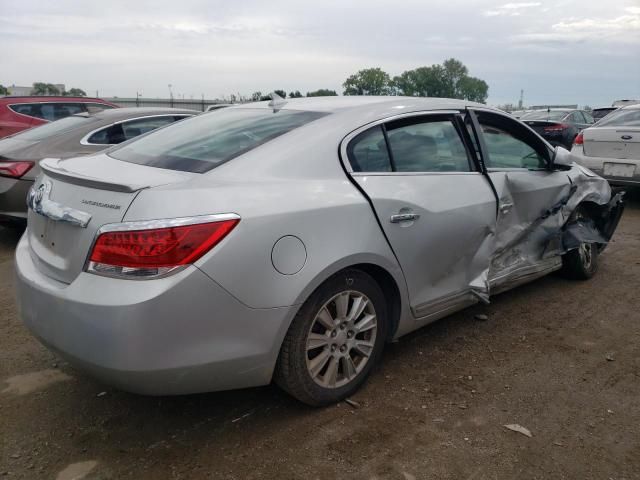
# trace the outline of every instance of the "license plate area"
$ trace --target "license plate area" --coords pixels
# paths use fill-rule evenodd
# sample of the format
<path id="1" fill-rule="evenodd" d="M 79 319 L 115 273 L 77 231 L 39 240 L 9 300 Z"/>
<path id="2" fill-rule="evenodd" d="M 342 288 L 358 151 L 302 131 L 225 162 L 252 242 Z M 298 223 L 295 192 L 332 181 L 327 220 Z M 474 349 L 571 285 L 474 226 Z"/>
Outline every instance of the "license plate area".
<path id="1" fill-rule="evenodd" d="M 604 163 L 604 167 L 603 170 L 604 176 L 617 177 L 625 178 L 629 178 L 633 177 L 635 173 L 636 165 L 631 164 L 617 163 Z"/>

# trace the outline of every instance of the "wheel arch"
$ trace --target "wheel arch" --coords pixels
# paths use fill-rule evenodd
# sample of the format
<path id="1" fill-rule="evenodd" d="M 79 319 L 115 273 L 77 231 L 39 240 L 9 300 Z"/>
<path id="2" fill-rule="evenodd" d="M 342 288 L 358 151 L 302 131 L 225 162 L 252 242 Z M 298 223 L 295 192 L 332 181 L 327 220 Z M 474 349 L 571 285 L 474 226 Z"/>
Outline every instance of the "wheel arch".
<path id="1" fill-rule="evenodd" d="M 358 254 L 341 259 L 323 270 L 315 277 L 299 295 L 296 302 L 297 311 L 308 298 L 325 282 L 333 276 L 345 270 L 352 269 L 358 269 L 370 275 L 378 284 L 383 292 L 388 308 L 388 315 L 390 323 L 387 338 L 388 342 L 394 338 L 402 321 L 410 316 L 408 305 L 408 294 L 405 279 L 399 266 L 385 257 L 374 254 Z"/>

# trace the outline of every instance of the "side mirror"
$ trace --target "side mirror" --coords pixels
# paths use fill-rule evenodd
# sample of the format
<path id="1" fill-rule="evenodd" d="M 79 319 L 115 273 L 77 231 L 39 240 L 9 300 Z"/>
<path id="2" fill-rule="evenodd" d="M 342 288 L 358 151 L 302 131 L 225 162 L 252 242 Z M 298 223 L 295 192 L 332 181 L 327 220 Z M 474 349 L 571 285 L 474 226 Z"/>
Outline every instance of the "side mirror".
<path id="1" fill-rule="evenodd" d="M 561 170 L 568 170 L 572 168 L 574 161 L 570 152 L 562 147 L 555 147 L 552 157 L 551 162 L 551 168 Z"/>

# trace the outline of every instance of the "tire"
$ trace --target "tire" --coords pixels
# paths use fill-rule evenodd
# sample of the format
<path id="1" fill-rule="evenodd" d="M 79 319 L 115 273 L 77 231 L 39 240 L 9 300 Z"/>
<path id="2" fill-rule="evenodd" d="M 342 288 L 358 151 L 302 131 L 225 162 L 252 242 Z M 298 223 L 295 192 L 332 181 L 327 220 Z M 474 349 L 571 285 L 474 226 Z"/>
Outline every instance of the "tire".
<path id="1" fill-rule="evenodd" d="M 570 251 L 562 256 L 562 274 L 567 278 L 577 280 L 587 280 L 593 277 L 596 273 L 598 269 L 599 249 L 598 244 L 592 243 L 583 243 L 576 249 Z"/>
<path id="2" fill-rule="evenodd" d="M 598 262 L 601 246 L 595 243 L 581 243 L 578 248 L 569 251 L 562 256 L 562 265 L 561 274 L 566 278 L 577 280 L 587 280 L 593 277 L 598 269 Z M 570 222 L 579 220 L 586 217 L 583 208 L 578 207 L 571 216 Z"/>
<path id="3" fill-rule="evenodd" d="M 359 389 L 380 359 L 383 350 L 387 332 L 387 307 L 384 295 L 380 287 L 371 276 L 359 270 L 349 269 L 332 276 L 316 290 L 302 306 L 291 324 L 282 345 L 274 376 L 276 383 L 284 390 L 305 404 L 318 407 L 335 403 L 351 395 Z"/>

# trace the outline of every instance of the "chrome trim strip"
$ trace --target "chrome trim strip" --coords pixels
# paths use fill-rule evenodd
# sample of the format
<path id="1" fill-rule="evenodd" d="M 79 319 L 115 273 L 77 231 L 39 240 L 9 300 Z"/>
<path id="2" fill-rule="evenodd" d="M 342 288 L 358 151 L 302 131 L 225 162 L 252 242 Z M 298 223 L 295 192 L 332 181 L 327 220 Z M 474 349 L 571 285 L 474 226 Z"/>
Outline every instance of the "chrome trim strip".
<path id="1" fill-rule="evenodd" d="M 88 140 L 92 135 L 104 129 L 106 129 L 118 124 L 121 124 L 126 122 L 144 119 L 148 118 L 163 117 L 181 117 L 188 118 L 196 115 L 191 115 L 184 113 L 178 114 L 164 114 L 146 115 L 138 117 L 134 117 L 127 119 L 117 121 L 107 125 L 104 125 L 88 133 L 80 140 L 80 144 L 86 146 L 104 146 L 105 149 L 116 144 L 102 144 L 90 143 Z M 166 125 L 170 125 L 170 123 Z"/>
<path id="2" fill-rule="evenodd" d="M 68 223 L 85 229 L 92 217 L 91 214 L 65 206 L 49 199 L 52 186 L 51 181 L 45 181 L 35 188 L 35 184 L 30 189 L 27 196 L 27 206 L 38 214 L 56 221 Z"/>

